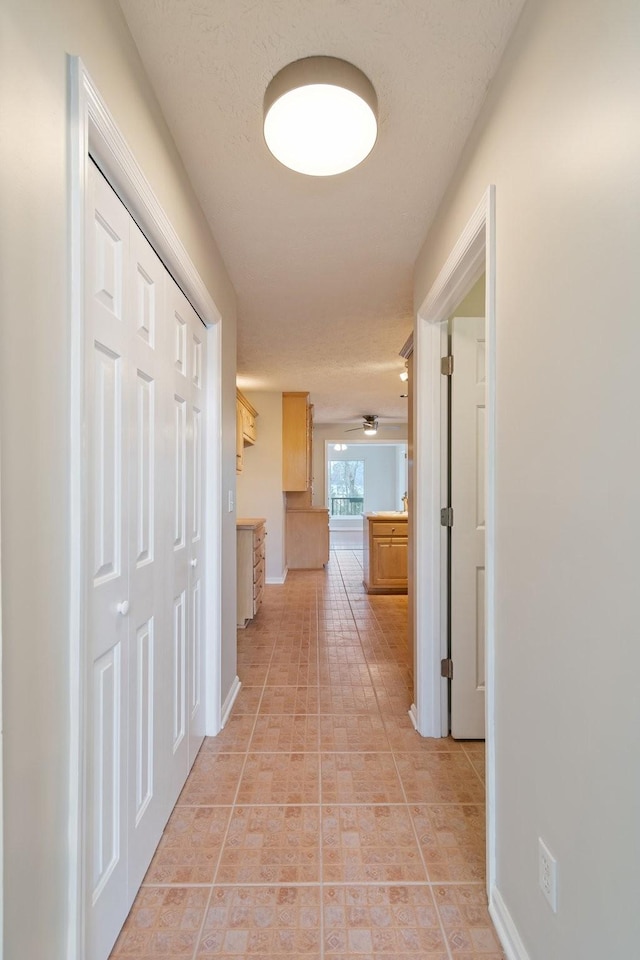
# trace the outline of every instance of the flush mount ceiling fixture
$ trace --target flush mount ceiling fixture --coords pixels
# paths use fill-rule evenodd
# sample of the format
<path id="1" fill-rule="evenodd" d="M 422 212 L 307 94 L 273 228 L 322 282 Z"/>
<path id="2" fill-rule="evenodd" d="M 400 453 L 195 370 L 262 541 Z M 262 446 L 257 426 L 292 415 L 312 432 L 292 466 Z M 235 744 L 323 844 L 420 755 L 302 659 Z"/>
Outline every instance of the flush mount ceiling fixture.
<path id="1" fill-rule="evenodd" d="M 275 75 L 267 88 L 264 99 L 264 135 L 269 150 L 283 164 L 293 170 L 311 176 L 331 176 L 347 171 L 362 162 L 372 150 L 377 137 L 377 97 L 371 82 L 359 69 L 346 61 L 328 56 L 313 56 L 296 61 L 286 66 Z"/>

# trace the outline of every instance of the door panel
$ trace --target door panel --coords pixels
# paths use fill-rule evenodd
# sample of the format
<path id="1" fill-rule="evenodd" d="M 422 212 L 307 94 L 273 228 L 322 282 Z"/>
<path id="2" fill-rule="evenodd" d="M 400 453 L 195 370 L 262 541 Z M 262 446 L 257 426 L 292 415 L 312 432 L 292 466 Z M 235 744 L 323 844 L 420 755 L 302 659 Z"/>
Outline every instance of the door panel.
<path id="1" fill-rule="evenodd" d="M 126 605 L 129 599 L 128 516 L 128 462 L 123 412 L 128 403 L 126 363 L 128 333 L 125 321 L 129 299 L 125 278 L 129 249 L 129 225 L 127 213 L 99 175 L 94 172 L 88 183 L 86 280 L 85 285 L 87 326 L 85 346 L 88 435 L 87 452 L 87 487 L 90 517 L 87 526 L 87 555 L 90 567 L 87 586 L 87 802 L 85 827 L 89 908 L 88 927 L 91 956 L 107 956 L 128 910 L 127 890 L 128 866 L 125 747 L 129 733 L 126 697 L 130 624 Z"/>
<path id="2" fill-rule="evenodd" d="M 164 482 L 162 464 L 165 411 L 162 402 L 163 353 L 167 339 L 163 332 L 165 270 L 161 262 L 134 222 L 130 220 L 130 245 L 129 272 L 132 287 L 128 357 L 132 391 L 128 418 L 129 500 L 130 613 L 133 647 L 129 663 L 128 698 L 130 721 L 130 738 L 128 746 L 128 789 L 129 901 L 133 900 L 160 838 L 169 811 L 163 787 L 164 761 L 168 743 L 167 724 L 163 717 L 161 674 L 166 648 L 167 629 L 162 610 L 165 576 L 164 547 L 167 537 L 163 516 Z"/>
<path id="3" fill-rule="evenodd" d="M 452 350 L 454 358 L 454 369 L 451 385 L 451 499 L 454 521 L 451 533 L 451 655 L 453 662 L 453 677 L 451 685 L 451 723 L 453 736 L 460 738 L 484 738 L 485 732 L 485 451 L 486 439 L 485 396 L 485 324 L 483 318 L 454 317 L 452 327 Z"/>

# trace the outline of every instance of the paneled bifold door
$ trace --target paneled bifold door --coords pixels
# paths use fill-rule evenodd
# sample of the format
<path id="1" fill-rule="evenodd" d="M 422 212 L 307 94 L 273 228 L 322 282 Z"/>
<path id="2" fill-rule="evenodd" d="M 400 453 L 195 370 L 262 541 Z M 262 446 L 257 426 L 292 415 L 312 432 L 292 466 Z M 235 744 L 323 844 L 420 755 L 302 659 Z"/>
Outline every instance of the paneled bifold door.
<path id="1" fill-rule="evenodd" d="M 85 285 L 86 362 L 87 558 L 86 798 L 85 846 L 86 852 L 87 960 L 103 960 L 110 954 L 204 734 L 203 655 L 204 629 L 204 451 L 206 330 L 128 213 L 96 168 L 90 163 L 87 198 Z"/>

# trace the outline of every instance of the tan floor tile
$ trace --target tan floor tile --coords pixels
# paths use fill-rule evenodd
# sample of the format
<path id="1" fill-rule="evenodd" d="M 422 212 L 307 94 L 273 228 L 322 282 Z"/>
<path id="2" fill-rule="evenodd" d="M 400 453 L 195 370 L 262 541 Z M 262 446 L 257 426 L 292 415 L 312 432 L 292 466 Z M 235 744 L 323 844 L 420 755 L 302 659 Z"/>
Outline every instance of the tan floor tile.
<path id="1" fill-rule="evenodd" d="M 346 714 L 379 714 L 378 702 L 375 691 L 371 685 L 343 683 L 330 686 L 320 686 L 319 691 L 320 714 L 333 714 L 337 715 Z"/>
<path id="2" fill-rule="evenodd" d="M 320 716 L 320 749 L 326 752 L 363 751 L 385 751 L 390 749 L 384 725 L 380 717 L 373 715 L 352 715 L 347 714 L 339 716 Z"/>
<path id="3" fill-rule="evenodd" d="M 178 800 L 178 805 L 223 805 L 233 803 L 245 759 L 244 753 L 219 754 L 201 751 L 198 755 L 186 783 Z"/>
<path id="4" fill-rule="evenodd" d="M 481 805 L 414 805 L 410 810 L 429 876 L 430 882 L 470 882 L 484 880 L 486 857 L 485 832 L 485 807 Z"/>
<path id="5" fill-rule="evenodd" d="M 225 726 L 216 737 L 206 737 L 199 753 L 245 752 L 248 746 L 255 723 L 255 714 L 231 714 Z"/>
<path id="6" fill-rule="evenodd" d="M 232 813 L 227 839 L 223 848 L 215 883 L 226 884 L 269 883 L 318 883 L 320 878 L 319 843 L 320 817 L 319 808 L 312 806 L 263 806 L 259 807 L 236 807 Z"/>
<path id="7" fill-rule="evenodd" d="M 367 805 L 339 806 L 322 806 L 322 840 L 323 874 L 325 882 L 381 882 L 426 881 L 426 875 L 407 808 L 403 806 L 375 806 Z"/>
<path id="8" fill-rule="evenodd" d="M 250 744 L 251 752 L 287 752 L 304 751 L 317 752 L 319 748 L 319 718 L 315 716 L 298 715 L 258 715 Z"/>
<path id="9" fill-rule="evenodd" d="M 318 669 L 315 662 L 311 663 L 306 659 L 302 661 L 296 657 L 295 662 L 272 663 L 266 681 L 266 686 L 306 686 L 318 683 Z"/>
<path id="10" fill-rule="evenodd" d="M 391 749 L 395 752 L 431 751 L 440 752 L 449 752 L 462 750 L 455 741 L 450 738 L 424 738 L 416 730 L 409 716 L 405 713 L 400 715 L 384 715 L 383 721 Z"/>
<path id="11" fill-rule="evenodd" d="M 428 886 L 357 886 L 339 887 L 327 886 L 323 892 L 325 958 L 333 960 L 351 960 L 356 957 L 385 958 L 392 960 L 447 960 L 448 956 L 432 894 Z"/>
<path id="12" fill-rule="evenodd" d="M 240 690 L 233 706 L 232 713 L 235 716 L 248 714 L 255 715 L 258 711 L 263 691 L 263 686 L 247 686 L 243 685 Z"/>
<path id="13" fill-rule="evenodd" d="M 395 716 L 407 714 L 413 702 L 413 695 L 407 692 L 396 694 L 388 693 L 384 691 L 376 691 L 379 711 L 384 716 Z"/>
<path id="14" fill-rule="evenodd" d="M 145 884 L 212 884 L 231 812 L 231 807 L 176 807 L 166 827 L 144 881 Z"/>
<path id="15" fill-rule="evenodd" d="M 433 888 L 434 897 L 445 931 L 450 950 L 454 960 L 503 960 L 504 955 L 487 910 L 484 885 L 459 885 L 437 886 Z"/>
<path id="16" fill-rule="evenodd" d="M 234 960 L 250 957 L 262 960 L 294 960 L 305 957 L 317 959 L 320 955 L 320 887 L 290 887 L 275 885 L 266 887 L 214 887 L 195 960 Z"/>
<path id="17" fill-rule="evenodd" d="M 366 657 L 361 645 L 331 647 L 323 647 L 320 652 L 320 661 L 329 665 L 334 664 L 349 664 L 360 663 L 366 666 Z"/>
<path id="18" fill-rule="evenodd" d="M 408 802 L 413 803 L 484 803 L 485 790 L 468 760 L 462 753 L 454 752 L 433 752 L 394 753 L 400 777 Z"/>
<path id="19" fill-rule="evenodd" d="M 243 686 L 262 686 L 266 679 L 269 669 L 269 661 L 253 662 L 243 663 L 238 665 L 238 676 Z"/>
<path id="20" fill-rule="evenodd" d="M 197 943 L 198 935 L 210 894 L 210 888 L 163 888 L 143 887 L 139 893 L 111 955 L 112 960 L 183 960 L 191 960 Z"/>
<path id="21" fill-rule="evenodd" d="M 321 798 L 323 803 L 403 803 L 404 796 L 391 753 L 321 753 Z"/>
<path id="22" fill-rule="evenodd" d="M 320 782 L 319 753 L 248 753 L 237 796 L 237 804 L 300 804 L 319 803 L 320 795 Z"/>
<path id="23" fill-rule="evenodd" d="M 316 687 L 301 686 L 279 687 L 271 687 L 265 686 L 264 694 L 260 708 L 260 715 L 305 714 L 318 714 L 318 692 Z"/>
<path id="24" fill-rule="evenodd" d="M 240 637 L 238 643 L 237 660 L 240 670 L 245 663 L 264 663 L 269 664 L 272 657 L 274 645 L 274 641 L 256 641 L 254 637 L 251 639 Z"/>

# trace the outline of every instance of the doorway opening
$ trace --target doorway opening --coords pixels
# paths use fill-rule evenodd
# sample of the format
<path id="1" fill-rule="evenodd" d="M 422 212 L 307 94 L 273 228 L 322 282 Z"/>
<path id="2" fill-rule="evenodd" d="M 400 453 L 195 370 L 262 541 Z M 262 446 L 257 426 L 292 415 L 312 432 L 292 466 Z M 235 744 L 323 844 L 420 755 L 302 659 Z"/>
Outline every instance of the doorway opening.
<path id="1" fill-rule="evenodd" d="M 403 510 L 403 499 L 407 491 L 407 443 L 382 441 L 352 441 L 342 438 L 325 441 L 324 502 L 329 509 L 330 550 L 353 549 L 363 549 L 363 517 L 370 512 Z"/>
<path id="2" fill-rule="evenodd" d="M 411 713 L 417 729 L 424 736 L 440 737 L 449 735 L 449 624 L 448 609 L 449 517 L 448 420 L 442 415 L 447 408 L 449 385 L 441 359 L 449 354 L 449 319 L 485 273 L 483 361 L 485 365 L 485 388 L 482 441 L 484 457 L 484 571 L 479 593 L 484 605 L 483 620 L 485 695 L 487 850 L 487 886 L 490 902 L 495 879 L 494 679 L 495 394 L 495 187 L 489 187 L 465 228 L 417 313 L 414 349 L 415 429 L 414 476 L 415 544 L 415 701 Z"/>

